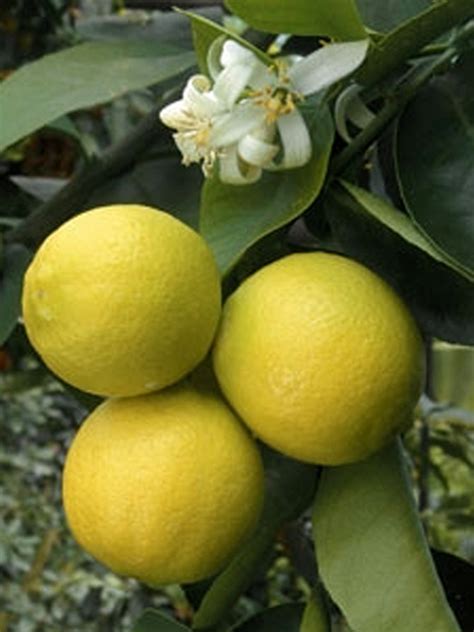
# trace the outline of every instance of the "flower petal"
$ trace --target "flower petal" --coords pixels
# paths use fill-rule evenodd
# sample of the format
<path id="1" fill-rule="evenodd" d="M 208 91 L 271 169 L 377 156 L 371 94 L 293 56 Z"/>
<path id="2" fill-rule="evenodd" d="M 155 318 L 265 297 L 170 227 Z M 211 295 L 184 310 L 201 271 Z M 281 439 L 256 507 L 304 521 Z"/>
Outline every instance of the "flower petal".
<path id="1" fill-rule="evenodd" d="M 254 183 L 260 179 L 262 172 L 260 168 L 250 165 L 245 164 L 239 159 L 237 149 L 237 144 L 226 148 L 225 152 L 221 155 L 219 163 L 219 176 L 222 182 L 235 185 L 245 185 Z"/>
<path id="2" fill-rule="evenodd" d="M 238 142 L 238 153 L 243 160 L 250 164 L 263 168 L 267 166 L 273 159 L 279 151 L 279 145 L 268 143 L 259 139 L 252 135 L 248 134 Z"/>
<path id="3" fill-rule="evenodd" d="M 239 44 L 233 40 L 227 39 L 223 45 L 220 60 L 223 67 L 227 67 L 236 64 L 252 64 L 256 57 L 252 51 Z"/>
<path id="4" fill-rule="evenodd" d="M 220 116 L 215 122 L 211 131 L 210 140 L 214 146 L 223 147 L 236 143 L 247 134 L 258 127 L 264 124 L 265 114 L 264 110 L 258 106 L 250 102 L 245 102 L 235 106 L 232 111 L 227 114 Z"/>
<path id="5" fill-rule="evenodd" d="M 186 105 L 197 118 L 209 118 L 216 113 L 225 109 L 225 104 L 220 102 L 216 97 L 211 90 L 211 82 L 205 75 L 193 75 L 188 81 L 183 92 L 183 99 Z"/>
<path id="6" fill-rule="evenodd" d="M 238 63 L 226 67 L 217 77 L 214 85 L 213 92 L 218 100 L 226 104 L 228 109 L 232 108 L 247 86 L 253 71 L 253 65 L 250 63 L 246 64 Z"/>
<path id="7" fill-rule="evenodd" d="M 335 83 L 353 72 L 364 60 L 368 47 L 368 39 L 358 41 L 326 45 L 298 62 L 290 68 L 288 75 L 295 89 L 303 95 L 312 94 Z"/>
<path id="8" fill-rule="evenodd" d="M 192 117 L 190 117 L 189 112 L 186 108 L 184 99 L 182 99 L 171 103 L 164 107 L 159 113 L 160 120 L 168 127 L 176 129 L 189 126 L 192 121 Z"/>
<path id="9" fill-rule="evenodd" d="M 359 95 L 361 89 L 360 86 L 354 84 L 347 87 L 339 96 L 335 105 L 334 117 L 336 128 L 340 136 L 348 143 L 352 141 L 352 137 L 347 128 L 347 121 L 351 121 L 358 129 L 363 129 L 374 119 L 375 115 L 365 104 L 362 100 Z"/>
<path id="10" fill-rule="evenodd" d="M 271 167 L 273 170 L 288 169 L 302 166 L 308 162 L 311 156 L 312 150 L 311 139 L 305 122 L 300 112 L 296 109 L 291 113 L 281 117 L 277 120 L 277 125 L 281 141 L 283 153 L 282 160 L 277 163 L 272 163 Z"/>

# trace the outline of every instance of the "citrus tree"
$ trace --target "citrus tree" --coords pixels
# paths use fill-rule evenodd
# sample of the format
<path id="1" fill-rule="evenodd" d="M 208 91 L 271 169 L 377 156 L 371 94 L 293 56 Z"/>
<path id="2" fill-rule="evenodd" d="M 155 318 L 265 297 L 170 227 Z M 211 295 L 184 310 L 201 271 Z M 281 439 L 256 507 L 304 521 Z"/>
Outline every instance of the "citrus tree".
<path id="1" fill-rule="evenodd" d="M 158 14 L 138 21 L 127 15 L 78 21 L 63 48 L 22 65 L 0 84 L 0 150 L 11 160 L 31 140 L 48 131 L 69 138 L 77 160 L 69 178 L 12 177 L 14 192 L 1 208 L 0 344 L 26 331 L 23 345 L 91 410 L 70 446 L 63 476 L 63 505 L 71 533 L 86 551 L 117 574 L 135 578 L 153 588 L 178 582 L 194 608 L 186 625 L 155 609 L 139 615 L 133 632 L 204 630 L 311 632 L 350 630 L 357 632 L 446 632 L 464 629 L 450 607 L 434 565 L 415 498 L 404 437 L 417 415 L 426 440 L 441 408 L 432 400 L 431 361 L 433 340 L 470 346 L 474 341 L 473 236 L 474 4 L 471 0 L 388 2 L 374 0 L 308 1 L 227 0 L 226 9 Z M 236 617 L 232 609 L 268 562 L 278 540 L 304 583 L 304 599 L 273 606 L 250 617 Z M 90 125 L 99 110 L 101 124 Z"/>

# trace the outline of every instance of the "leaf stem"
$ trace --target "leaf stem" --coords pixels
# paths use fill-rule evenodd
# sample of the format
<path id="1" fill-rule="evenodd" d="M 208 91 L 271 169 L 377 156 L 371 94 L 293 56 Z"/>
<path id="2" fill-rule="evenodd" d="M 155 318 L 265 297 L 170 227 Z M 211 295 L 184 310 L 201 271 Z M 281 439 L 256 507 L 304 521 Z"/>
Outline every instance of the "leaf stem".
<path id="1" fill-rule="evenodd" d="M 356 75 L 356 80 L 361 84 L 367 87 L 372 86 L 382 81 L 425 46 L 431 43 L 444 33 L 470 17 L 474 17 L 474 0 L 437 0 L 429 8 L 415 16 L 390 32 L 373 46 L 365 62 Z"/>

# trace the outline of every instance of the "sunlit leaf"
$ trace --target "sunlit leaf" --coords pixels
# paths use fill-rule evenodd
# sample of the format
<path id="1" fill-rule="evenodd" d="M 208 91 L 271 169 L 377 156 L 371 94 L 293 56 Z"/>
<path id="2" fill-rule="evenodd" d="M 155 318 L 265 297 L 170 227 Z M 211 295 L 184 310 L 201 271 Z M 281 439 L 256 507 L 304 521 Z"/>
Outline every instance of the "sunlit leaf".
<path id="1" fill-rule="evenodd" d="M 354 0 L 339 0 L 335 2 L 331 0 L 294 0 L 290 2 L 286 0 L 275 0 L 264 2 L 260 0 L 226 0 L 227 6 L 250 25 L 260 30 L 273 33 L 290 33 L 298 35 L 310 35 L 329 36 L 344 40 L 364 38 L 366 34 Z"/>
<path id="2" fill-rule="evenodd" d="M 304 612 L 299 632 L 331 632 L 331 625 L 328 611 L 321 595 L 319 591 L 313 590 L 307 602 Z"/>
<path id="3" fill-rule="evenodd" d="M 461 632 L 447 603 L 432 561 L 415 505 L 400 443 L 396 442 L 367 460 L 355 464 L 323 469 L 313 513 L 313 523 L 318 564 L 322 579 L 331 596 L 342 610 L 351 628 L 365 632 L 399 632 L 404 629 L 421 632 Z"/>
<path id="4" fill-rule="evenodd" d="M 2 117 L 2 124 L 0 128 L 0 151 L 50 122 L 70 112 L 109 101 L 129 91 L 157 83 L 188 70 L 196 62 L 193 52 L 183 52 L 175 47 L 151 41 L 139 42 L 128 41 L 124 42 L 106 41 L 80 44 L 45 56 L 20 68 L 0 84 L 0 110 Z"/>

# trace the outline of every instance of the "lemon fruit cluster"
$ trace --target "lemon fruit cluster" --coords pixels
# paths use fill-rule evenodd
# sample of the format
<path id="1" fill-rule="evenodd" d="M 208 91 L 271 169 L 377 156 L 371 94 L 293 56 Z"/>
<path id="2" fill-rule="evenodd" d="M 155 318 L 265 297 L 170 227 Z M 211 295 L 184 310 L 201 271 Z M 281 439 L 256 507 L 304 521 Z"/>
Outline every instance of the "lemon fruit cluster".
<path id="1" fill-rule="evenodd" d="M 320 464 L 335 465 L 360 460 L 379 449 L 411 423 L 413 409 L 422 389 L 424 368 L 422 340 L 414 320 L 400 299 L 388 285 L 365 267 L 343 256 L 320 252 L 290 255 L 261 269 L 245 281 L 226 302 L 218 335 L 214 347 L 214 368 L 223 392 L 237 412 L 260 438 L 273 447 L 297 459 Z"/>
<path id="2" fill-rule="evenodd" d="M 201 236 L 168 213 L 138 205 L 112 205 L 81 213 L 61 226 L 47 238 L 38 251 L 25 276 L 23 298 L 23 313 L 26 330 L 33 345 L 51 370 L 76 388 L 102 396 L 131 396 L 154 391 L 176 382 L 197 365 L 206 354 L 213 340 L 220 313 L 220 279 L 212 254 Z"/>
<path id="3" fill-rule="evenodd" d="M 51 234 L 39 249 L 26 274 L 23 292 L 23 318 L 30 340 L 47 365 L 65 381 L 82 390 L 110 397 L 83 422 L 67 454 L 63 480 L 63 499 L 67 521 L 75 537 L 86 551 L 117 573 L 135 577 L 151 585 L 197 581 L 218 572 L 256 525 L 263 501 L 263 469 L 259 451 L 249 432 L 216 391 L 184 377 L 198 365 L 211 347 L 220 315 L 220 278 L 211 252 L 201 236 L 165 212 L 137 205 L 116 205 L 94 209 L 76 216 Z"/>
<path id="4" fill-rule="evenodd" d="M 252 433 L 280 452 L 308 463 L 335 465 L 361 460 L 376 451 L 410 424 L 413 410 L 422 388 L 424 369 L 423 341 L 411 315 L 396 293 L 373 272 L 344 256 L 320 252 L 289 255 L 255 272 L 227 299 L 221 316 L 219 275 L 209 247 L 198 234 L 165 212 L 135 205 L 116 205 L 82 213 L 59 228 L 43 243 L 26 274 L 23 296 L 24 321 L 28 335 L 47 365 L 64 380 L 83 390 L 111 397 L 98 407 L 82 425 L 71 446 L 65 464 L 63 492 L 67 520 L 78 542 L 92 555 L 118 573 L 132 576 L 152 585 L 198 581 L 218 571 L 257 524 L 263 500 L 263 467 Z M 198 366 L 211 348 L 215 377 L 232 410 L 218 391 L 186 376 Z"/>

